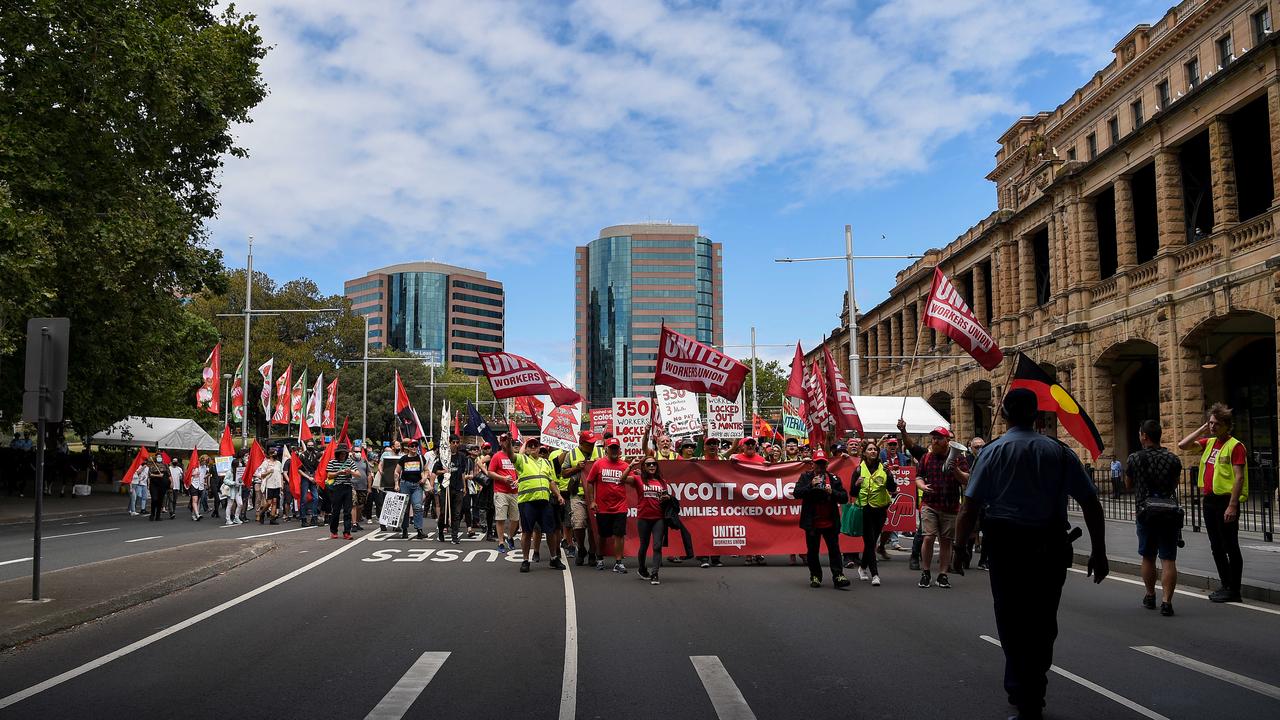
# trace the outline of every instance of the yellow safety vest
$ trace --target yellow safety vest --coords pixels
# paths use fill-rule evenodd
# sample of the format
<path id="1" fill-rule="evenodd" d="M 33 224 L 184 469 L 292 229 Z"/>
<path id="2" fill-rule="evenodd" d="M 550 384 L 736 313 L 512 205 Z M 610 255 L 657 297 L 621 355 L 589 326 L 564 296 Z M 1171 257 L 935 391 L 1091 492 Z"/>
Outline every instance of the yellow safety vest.
<path id="1" fill-rule="evenodd" d="M 1231 436 L 1221 447 L 1214 465 L 1214 473 L 1212 481 L 1212 493 L 1220 495 L 1230 495 L 1236 480 L 1234 465 L 1230 462 L 1232 454 L 1239 441 Z M 1209 459 L 1217 439 L 1210 437 L 1205 446 L 1200 463 L 1200 477 L 1198 484 L 1202 482 L 1204 468 Z M 1248 474 L 1247 462 L 1244 466 L 1244 477 L 1241 485 L 1240 502 L 1247 500 L 1248 494 Z"/>
<path id="2" fill-rule="evenodd" d="M 512 461 L 518 473 L 517 486 L 517 503 L 523 503 L 550 499 L 550 483 L 554 475 L 554 469 L 548 460 L 528 456 L 521 453 L 515 453 Z"/>
<path id="3" fill-rule="evenodd" d="M 593 448 L 590 458 L 586 458 L 578 445 L 569 452 L 568 461 L 570 465 L 575 465 L 587 459 L 594 461 L 600 459 L 601 455 L 601 450 L 598 446 Z M 578 484 L 577 493 L 578 496 L 585 496 L 585 471 L 577 475 Z"/>
<path id="4" fill-rule="evenodd" d="M 561 476 L 555 469 L 555 459 L 563 455 L 563 450 L 558 449 L 551 453 L 548 459 L 551 463 L 552 473 L 555 481 L 561 492 L 567 491 L 569 479 Z"/>
<path id="5" fill-rule="evenodd" d="M 888 474 L 884 463 L 880 463 L 875 472 L 869 472 L 866 461 L 859 464 L 861 483 L 858 495 L 858 503 L 865 507 L 881 508 L 886 507 L 891 503 L 892 499 L 886 487 L 889 480 Z"/>

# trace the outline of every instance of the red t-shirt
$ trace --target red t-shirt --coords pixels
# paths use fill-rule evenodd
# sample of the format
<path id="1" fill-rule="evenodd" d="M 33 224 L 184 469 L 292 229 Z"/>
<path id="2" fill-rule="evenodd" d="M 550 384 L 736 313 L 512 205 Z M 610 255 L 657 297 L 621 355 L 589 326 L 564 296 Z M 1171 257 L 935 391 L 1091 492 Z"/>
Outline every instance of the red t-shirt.
<path id="1" fill-rule="evenodd" d="M 1202 477 L 1203 495 L 1213 494 L 1213 479 L 1216 463 L 1220 449 L 1225 444 L 1226 440 L 1219 440 L 1215 439 L 1213 448 L 1202 469 Z M 1243 443 L 1237 443 L 1233 450 L 1230 465 L 1247 465 L 1246 449 Z M 1202 438 L 1196 441 L 1202 449 L 1206 446 L 1210 438 Z"/>
<path id="2" fill-rule="evenodd" d="M 663 515 L 659 499 L 661 494 L 668 491 L 667 483 L 661 479 L 651 478 L 642 482 L 642 492 L 639 499 L 637 514 L 637 518 L 653 520 L 661 519 Z"/>
<path id="3" fill-rule="evenodd" d="M 491 458 L 488 469 L 493 481 L 495 492 L 506 494 L 515 494 L 517 490 L 517 480 L 518 474 L 512 462 L 503 451 L 497 451 Z"/>
<path id="4" fill-rule="evenodd" d="M 824 529 L 834 527 L 834 519 L 833 504 L 829 502 L 819 502 L 814 507 L 813 527 L 817 529 Z"/>
<path id="5" fill-rule="evenodd" d="M 622 460 L 613 461 L 606 457 L 595 461 L 592 465 L 585 483 L 594 487 L 597 512 L 607 514 L 625 513 L 628 509 L 626 485 L 623 478 L 630 464 Z"/>
<path id="6" fill-rule="evenodd" d="M 742 453 L 731 455 L 731 459 L 748 464 L 765 465 L 764 455 L 756 454 L 749 456 Z"/>

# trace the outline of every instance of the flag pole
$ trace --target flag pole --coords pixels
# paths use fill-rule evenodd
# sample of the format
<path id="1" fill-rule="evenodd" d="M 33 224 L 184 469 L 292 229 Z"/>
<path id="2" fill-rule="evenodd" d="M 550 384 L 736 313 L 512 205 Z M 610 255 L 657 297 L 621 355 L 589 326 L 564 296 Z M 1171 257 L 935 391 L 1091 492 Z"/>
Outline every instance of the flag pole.
<path id="1" fill-rule="evenodd" d="M 910 385 L 910 378 L 914 376 L 914 373 L 918 356 L 918 349 L 920 341 L 925 325 L 920 322 L 920 318 L 916 318 L 917 322 L 916 338 L 913 349 L 910 368 L 908 374 L 908 381 L 904 393 L 903 401 L 899 419 L 903 419 Z M 905 313 L 905 304 L 906 298 L 904 293 L 903 302 L 903 309 Z M 927 314 L 927 304 L 926 306 L 926 316 Z"/>

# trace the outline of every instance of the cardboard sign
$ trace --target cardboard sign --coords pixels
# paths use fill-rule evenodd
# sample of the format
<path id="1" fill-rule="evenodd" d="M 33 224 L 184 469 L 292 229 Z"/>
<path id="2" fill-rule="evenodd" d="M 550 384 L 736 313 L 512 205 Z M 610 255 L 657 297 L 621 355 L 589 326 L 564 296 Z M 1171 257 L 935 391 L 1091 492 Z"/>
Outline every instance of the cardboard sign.
<path id="1" fill-rule="evenodd" d="M 591 432 L 601 435 L 606 432 L 613 433 L 613 412 L 612 408 L 596 408 L 589 411 Z"/>
<path id="2" fill-rule="evenodd" d="M 569 405 L 552 406 L 548 403 L 544 408 L 544 413 L 541 432 L 541 443 L 552 448 L 570 451 L 578 445 L 578 430 L 580 426 L 580 416 L 577 404 Z"/>
<path id="3" fill-rule="evenodd" d="M 733 441 L 744 437 L 743 418 L 743 410 L 739 401 L 727 401 L 719 397 L 707 395 L 707 437 Z"/>
<path id="4" fill-rule="evenodd" d="M 621 443 L 623 455 L 635 455 L 640 453 L 644 433 L 649 424 L 652 407 L 650 398 L 629 397 L 631 398 L 614 398 L 612 411 L 613 431 Z"/>
<path id="5" fill-rule="evenodd" d="M 656 394 L 664 430 L 669 437 L 676 438 L 696 436 L 703 434 L 702 421 L 696 393 L 686 390 L 657 385 Z"/>
<path id="6" fill-rule="evenodd" d="M 384 498 L 378 523 L 389 528 L 399 528 L 409 496 L 403 493 L 387 491 Z"/>
<path id="7" fill-rule="evenodd" d="M 226 477 L 230 474 L 233 457 L 231 456 L 217 456 L 215 459 L 215 471 L 219 477 Z"/>

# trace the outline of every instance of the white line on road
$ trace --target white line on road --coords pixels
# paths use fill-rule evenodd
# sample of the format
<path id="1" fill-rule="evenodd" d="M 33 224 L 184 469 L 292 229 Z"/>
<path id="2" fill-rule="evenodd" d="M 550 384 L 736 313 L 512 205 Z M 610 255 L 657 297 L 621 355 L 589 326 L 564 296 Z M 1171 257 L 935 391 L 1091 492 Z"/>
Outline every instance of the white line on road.
<path id="1" fill-rule="evenodd" d="M 1079 684 L 1115 702 L 1132 710 L 1137 713 L 1153 720 L 1170 720 L 1166 716 L 1149 709 L 1088 680 L 1063 669 L 1056 665 L 1051 665 L 1051 670 L 1061 676 Z M 981 639 L 997 646 L 1002 646 L 999 640 L 987 635 L 979 635 Z"/>
<path id="2" fill-rule="evenodd" d="M 362 538 L 353 542 L 344 544 L 328 554 L 304 566 L 248 592 L 108 654 L 60 674 L 31 687 L 0 699 L 0 710 L 5 708 L 91 671 L 188 628 L 202 621 L 253 598 L 299 576 L 360 544 L 366 538 Z"/>
<path id="3" fill-rule="evenodd" d="M 127 543 L 132 543 L 162 538 L 164 536 L 150 536 L 123 541 Z"/>
<path id="4" fill-rule="evenodd" d="M 313 529 L 310 527 L 300 527 L 258 534 L 237 538 L 242 540 L 247 539 L 253 539 L 271 536 L 304 530 Z"/>
<path id="5" fill-rule="evenodd" d="M 19 563 L 29 561 L 33 559 L 32 557 L 27 557 L 4 561 L 0 561 L 0 566 Z"/>
<path id="6" fill-rule="evenodd" d="M 77 526 L 86 524 L 90 521 L 79 521 L 81 522 L 65 523 L 59 526 L 62 526 L 60 527 Z"/>
<path id="7" fill-rule="evenodd" d="M 92 530 L 56 535 L 43 536 L 41 540 L 46 540 L 97 533 L 117 530 L 121 528 L 115 527 L 116 528 L 111 528 Z"/>
<path id="8" fill-rule="evenodd" d="M 755 716 L 736 684 L 723 665 L 718 656 L 689 656 L 702 682 L 720 720 L 755 720 Z"/>
<path id="9" fill-rule="evenodd" d="M 413 703 L 433 678 L 450 654 L 449 652 L 425 652 L 366 717 L 365 720 L 401 720 Z"/>
<path id="10" fill-rule="evenodd" d="M 1280 615 L 1280 610 L 1264 607 L 1257 605 L 1240 602 L 1226 603 L 1226 604 L 1268 614 Z M 1175 594 L 1196 598 L 1208 601 L 1208 594 L 1180 589 L 1174 589 Z M 1118 577 L 1113 574 L 1109 574 L 1107 580 L 1113 580 L 1124 583 L 1145 587 L 1145 584 L 1141 581 L 1122 577 Z M 1069 568 L 1070 571 L 1080 574 L 1086 574 L 1086 571 L 1074 568 Z"/>
<path id="11" fill-rule="evenodd" d="M 1273 699 L 1280 700 L 1280 688 L 1252 678 L 1239 674 L 1153 646 L 1133 646 L 1132 649 L 1183 667 L 1264 695 Z"/>
<path id="12" fill-rule="evenodd" d="M 563 571 L 566 610 L 565 635 L 565 653 L 562 680 L 562 690 L 559 715 L 559 720 L 574 720 L 576 711 L 578 644 L 578 632 L 576 616 L 576 597 L 570 569 L 572 563 L 568 563 Z"/>

